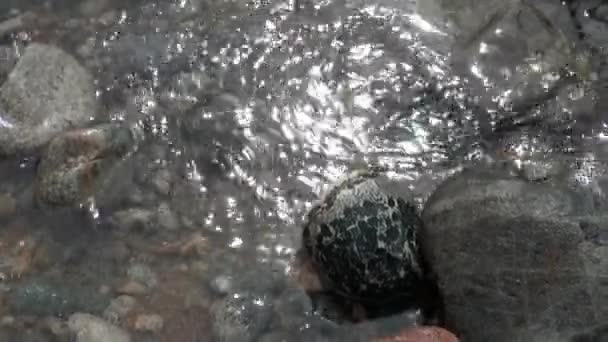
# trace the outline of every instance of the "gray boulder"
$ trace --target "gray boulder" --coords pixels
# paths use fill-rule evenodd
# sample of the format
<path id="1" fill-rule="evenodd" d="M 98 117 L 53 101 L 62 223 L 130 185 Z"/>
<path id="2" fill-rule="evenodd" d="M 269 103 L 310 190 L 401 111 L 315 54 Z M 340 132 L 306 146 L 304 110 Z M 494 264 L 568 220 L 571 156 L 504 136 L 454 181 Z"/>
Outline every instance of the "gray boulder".
<path id="1" fill-rule="evenodd" d="M 461 335 L 464 341 L 523 341 L 532 331 L 542 331 L 551 335 L 568 336 L 569 332 L 587 329 L 608 320 L 608 215 L 602 215 L 593 197 L 572 188 L 549 181 L 543 183 L 526 181 L 512 176 L 505 171 L 488 169 L 478 170 L 468 169 L 447 180 L 430 197 L 423 213 L 422 251 L 436 274 L 445 305 L 447 326 Z"/>
<path id="2" fill-rule="evenodd" d="M 95 113 L 96 108 L 95 91 L 90 74 L 70 55 L 58 48 L 44 44 L 32 43 L 26 49 L 0 89 L 0 156 L 7 156 L 22 153 L 30 153 L 46 143 L 57 134 L 67 129 L 86 124 Z"/>

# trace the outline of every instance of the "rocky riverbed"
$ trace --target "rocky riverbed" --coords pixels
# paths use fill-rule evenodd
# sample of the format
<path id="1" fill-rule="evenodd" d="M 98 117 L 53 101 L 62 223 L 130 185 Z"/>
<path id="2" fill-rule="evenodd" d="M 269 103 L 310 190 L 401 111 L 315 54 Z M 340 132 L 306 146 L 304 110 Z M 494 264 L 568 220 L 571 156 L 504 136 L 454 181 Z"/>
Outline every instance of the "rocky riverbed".
<path id="1" fill-rule="evenodd" d="M 601 0 L 563 1 L 436 0 L 312 1 L 107 0 L 7 1 L 0 2 L 0 341 L 130 342 L 135 341 L 482 341 L 608 341 L 608 233 L 605 214 L 608 192 L 606 135 L 608 28 L 608 6 Z M 316 226 L 312 240 L 303 234 L 312 209 L 340 197 L 326 195 L 346 174 L 372 166 L 382 170 L 385 179 L 371 195 L 353 191 L 354 199 L 392 208 L 383 225 L 373 223 L 381 217 L 340 209 L 348 225 Z M 374 300 L 405 291 L 409 294 L 388 304 L 359 303 L 373 292 Z M 372 231 L 384 226 L 382 238 L 355 251 L 350 247 L 377 237 Z M 339 235 L 353 225 L 364 233 Z M 320 257 L 306 259 L 306 246 Z"/>

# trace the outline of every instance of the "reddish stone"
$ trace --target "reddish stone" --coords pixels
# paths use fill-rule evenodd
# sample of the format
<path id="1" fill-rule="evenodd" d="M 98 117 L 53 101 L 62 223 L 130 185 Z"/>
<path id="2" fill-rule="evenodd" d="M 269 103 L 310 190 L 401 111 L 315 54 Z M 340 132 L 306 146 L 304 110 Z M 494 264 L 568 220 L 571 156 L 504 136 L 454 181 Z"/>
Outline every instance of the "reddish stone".
<path id="1" fill-rule="evenodd" d="M 403 330 L 397 336 L 377 338 L 372 341 L 375 342 L 459 342 L 458 338 L 450 332 L 442 328 L 428 326 L 430 327 L 424 327 L 410 328 Z"/>

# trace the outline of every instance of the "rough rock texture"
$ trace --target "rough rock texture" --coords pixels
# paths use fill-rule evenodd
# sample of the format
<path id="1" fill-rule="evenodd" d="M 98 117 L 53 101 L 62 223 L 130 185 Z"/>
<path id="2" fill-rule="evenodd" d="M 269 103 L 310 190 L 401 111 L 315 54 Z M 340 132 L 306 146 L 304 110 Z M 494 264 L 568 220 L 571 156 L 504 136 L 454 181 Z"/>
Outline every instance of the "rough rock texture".
<path id="1" fill-rule="evenodd" d="M 530 182 L 516 178 L 498 169 L 468 169 L 449 179 L 436 190 L 426 204 L 423 214 L 424 229 L 421 235 L 423 253 L 436 274 L 445 304 L 447 326 L 463 336 L 463 341 L 524 341 L 530 330 L 564 335 L 608 321 L 608 218 L 595 208 L 593 197 L 554 182 Z"/>
<path id="2" fill-rule="evenodd" d="M 108 322 L 98 317 L 84 313 L 76 313 L 71 315 L 68 321 L 68 327 L 75 334 L 77 342 L 130 342 L 131 340 L 129 334 L 119 327 L 112 325 Z"/>
<path id="3" fill-rule="evenodd" d="M 95 115 L 96 105 L 93 81 L 89 73 L 72 57 L 57 47 L 32 42 L 26 49 L 0 90 L 0 156 L 31 152 L 45 144 L 57 134 L 67 129 L 84 125 Z"/>
<path id="4" fill-rule="evenodd" d="M 37 172 L 36 196 L 44 203 L 58 205 L 65 205 L 77 203 L 93 193 L 99 174 L 107 171 L 107 166 L 113 166 L 117 158 L 124 156 L 135 143 L 135 135 L 128 127 L 111 124 L 105 124 L 93 128 L 72 130 L 53 139 L 41 160 Z"/>
<path id="5" fill-rule="evenodd" d="M 268 327 L 272 313 L 270 307 L 266 302 L 266 298 L 246 293 L 237 295 L 227 296 L 217 302 L 212 307 L 213 317 L 213 327 L 214 341 L 222 342 L 255 341 L 258 336 Z"/>
<path id="6" fill-rule="evenodd" d="M 376 172 L 355 172 L 330 192 L 321 203 L 310 211 L 303 235 L 304 246 L 319 271 L 324 287 L 354 298 L 375 302 L 381 302 L 400 297 L 403 303 L 413 301 L 423 277 L 423 268 L 419 259 L 416 237 L 420 222 L 416 207 L 381 187 L 384 177 Z"/>

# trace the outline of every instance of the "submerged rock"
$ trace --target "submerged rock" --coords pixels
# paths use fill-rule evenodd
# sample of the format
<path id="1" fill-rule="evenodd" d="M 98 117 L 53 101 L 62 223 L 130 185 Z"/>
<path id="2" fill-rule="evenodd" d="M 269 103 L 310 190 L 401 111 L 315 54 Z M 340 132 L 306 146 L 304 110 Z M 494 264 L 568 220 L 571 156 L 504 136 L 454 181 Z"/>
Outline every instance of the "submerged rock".
<path id="1" fill-rule="evenodd" d="M 130 342 L 131 340 L 129 335 L 127 332 L 120 328 L 111 324 L 103 319 L 87 313 L 75 313 L 69 317 L 68 324 L 69 329 L 76 335 L 76 342 Z"/>
<path id="2" fill-rule="evenodd" d="M 55 316 L 66 317 L 75 312 L 82 310 L 87 310 L 93 312 L 101 311 L 107 304 L 107 300 L 106 296 L 100 294 L 94 289 L 90 287 L 69 285 L 70 284 L 59 284 L 55 281 L 48 281 L 43 279 L 37 280 L 33 279 L 17 284 L 7 297 L 7 305 L 13 314 L 20 315 L 27 315 L 43 317 L 51 315 Z"/>
<path id="3" fill-rule="evenodd" d="M 224 297 L 212 306 L 213 320 L 213 332 L 215 337 L 215 341 L 222 342 L 239 342 L 254 341 L 265 331 L 269 324 L 272 315 L 272 311 L 264 296 L 258 296 L 248 293 L 243 293 Z"/>
<path id="4" fill-rule="evenodd" d="M 95 115 L 96 108 L 95 91 L 90 74 L 71 56 L 57 47 L 32 42 L 25 50 L 0 90 L 0 156 L 28 153 L 41 147 L 56 135 L 68 129 L 84 125 Z"/>
<path id="5" fill-rule="evenodd" d="M 355 173 L 331 191 L 322 202 L 310 211 L 303 235 L 304 246 L 317 268 L 324 287 L 364 302 L 389 302 L 399 298 L 398 302 L 406 306 L 420 299 L 418 295 L 424 280 L 423 267 L 418 253 L 417 234 L 421 223 L 416 207 L 386 187 L 380 188 L 388 181 L 379 173 L 366 171 Z"/>
<path id="6" fill-rule="evenodd" d="M 608 217 L 594 210 L 593 200 L 569 187 L 550 180 L 542 183 L 532 182 L 512 176 L 505 171 L 489 169 L 467 169 L 449 179 L 437 188 L 428 201 L 423 212 L 424 229 L 421 235 L 423 253 L 436 274 L 445 305 L 446 324 L 465 340 L 482 341 L 510 341 L 525 340 L 531 328 L 548 333 L 564 335 L 569 331 L 587 328 L 608 320 Z"/>
<path id="7" fill-rule="evenodd" d="M 100 180 L 104 179 L 100 174 L 108 171 L 118 160 L 129 152 L 136 145 L 136 136 L 133 130 L 127 127 L 114 124 L 104 124 L 92 128 L 73 130 L 60 135 L 52 140 L 40 162 L 37 172 L 36 195 L 41 202 L 54 205 L 67 205 L 76 204 L 93 195 Z"/>

